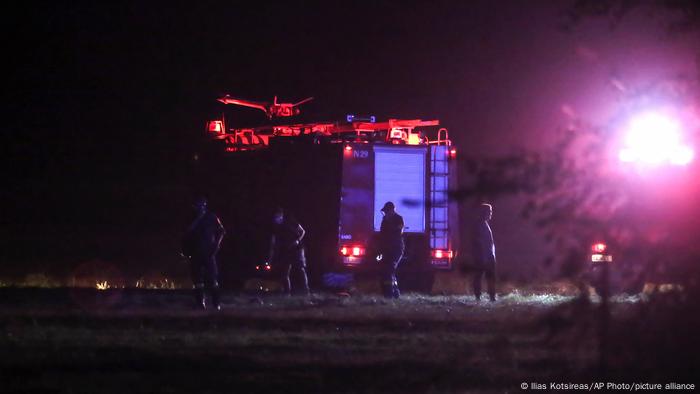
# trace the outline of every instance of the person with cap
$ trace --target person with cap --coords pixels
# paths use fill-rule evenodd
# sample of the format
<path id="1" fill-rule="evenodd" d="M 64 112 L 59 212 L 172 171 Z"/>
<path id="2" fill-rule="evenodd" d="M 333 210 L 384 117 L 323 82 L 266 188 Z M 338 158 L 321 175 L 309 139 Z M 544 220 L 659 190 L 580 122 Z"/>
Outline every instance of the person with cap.
<path id="1" fill-rule="evenodd" d="M 305 253 L 302 241 L 306 233 L 303 227 L 295 220 L 291 214 L 287 213 L 281 208 L 277 208 L 273 216 L 273 225 L 269 256 L 268 260 L 275 266 L 279 266 L 281 270 L 281 279 L 285 295 L 291 295 L 293 291 L 298 292 L 304 295 L 309 295 L 310 291 L 307 278 Z M 290 274 L 294 271 L 300 290 L 295 285 L 293 289 Z"/>
<path id="2" fill-rule="evenodd" d="M 196 217 L 187 230 L 183 238 L 183 254 L 190 260 L 192 280 L 194 285 L 196 302 L 203 309 L 207 308 L 206 292 L 210 293 L 212 306 L 217 310 L 221 310 L 218 271 L 216 256 L 221 246 L 221 243 L 226 232 L 219 218 L 207 208 L 207 200 L 201 197 L 196 199 L 192 206 L 195 212 Z"/>
<path id="3" fill-rule="evenodd" d="M 475 267 L 475 273 L 473 279 L 473 289 L 477 302 L 481 297 L 481 286 L 482 276 L 487 280 L 488 292 L 491 301 L 496 301 L 496 267 L 495 246 L 492 231 L 488 223 L 492 216 L 493 210 L 491 205 L 485 203 L 478 206 L 478 216 L 473 229 L 472 240 L 472 248 Z"/>
<path id="4" fill-rule="evenodd" d="M 381 223 L 379 238 L 379 250 L 381 257 L 380 281 L 383 294 L 387 298 L 399 298 L 400 293 L 396 276 L 396 271 L 404 252 L 404 243 L 403 239 L 404 221 L 401 215 L 396 213 L 394 203 L 390 201 L 385 203 L 381 211 L 384 216 Z"/>

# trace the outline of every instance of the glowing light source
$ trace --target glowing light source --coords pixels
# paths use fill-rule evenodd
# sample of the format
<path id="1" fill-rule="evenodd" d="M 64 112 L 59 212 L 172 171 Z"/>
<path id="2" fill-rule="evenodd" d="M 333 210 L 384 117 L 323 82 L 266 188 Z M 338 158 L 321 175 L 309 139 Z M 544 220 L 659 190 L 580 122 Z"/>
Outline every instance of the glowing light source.
<path id="1" fill-rule="evenodd" d="M 437 259 L 451 259 L 453 256 L 453 251 L 451 250 L 433 250 L 432 253 L 433 257 Z"/>
<path id="2" fill-rule="evenodd" d="M 670 159 L 671 164 L 680 165 L 688 165 L 694 159 L 694 154 L 693 150 L 689 147 L 685 146 L 681 146 Z"/>
<path id="3" fill-rule="evenodd" d="M 344 149 L 346 150 L 344 151 L 352 151 L 353 147 L 352 149 L 352 146 L 348 145 L 346 145 Z"/>
<path id="4" fill-rule="evenodd" d="M 420 135 L 421 134 L 416 132 L 412 132 L 408 134 L 408 144 L 411 145 L 420 145 L 422 141 L 422 139 Z"/>
<path id="5" fill-rule="evenodd" d="M 612 257 L 611 255 L 597 254 L 592 254 L 591 257 L 591 262 L 595 263 L 600 262 L 612 262 Z"/>
<path id="6" fill-rule="evenodd" d="M 342 256 L 349 257 L 357 257 L 365 255 L 365 248 L 361 246 L 357 245 L 353 245 L 355 246 L 342 246 L 339 251 Z"/>
<path id="7" fill-rule="evenodd" d="M 599 242 L 592 245 L 592 251 L 596 253 L 602 254 L 603 253 L 607 250 L 607 246 L 605 243 Z"/>
<path id="8" fill-rule="evenodd" d="M 346 120 L 349 124 L 356 121 L 360 121 L 374 123 L 376 122 L 376 116 L 371 116 L 359 117 L 353 114 L 350 114 L 346 115 Z"/>
<path id="9" fill-rule="evenodd" d="M 404 130 L 402 128 L 394 127 L 396 128 L 391 128 L 389 131 L 389 138 L 393 140 L 397 140 L 408 141 L 408 133 Z"/>
<path id="10" fill-rule="evenodd" d="M 224 128 L 223 121 L 219 120 L 214 120 L 216 121 L 209 121 L 208 124 L 207 128 L 210 133 L 223 134 L 224 132 Z"/>
<path id="11" fill-rule="evenodd" d="M 677 121 L 657 113 L 647 113 L 631 120 L 624 139 L 624 146 L 618 153 L 618 157 L 621 162 L 632 163 L 637 163 L 654 166 L 663 164 L 686 165 L 693 161 L 694 153 L 692 149 L 681 141 L 681 126 Z"/>

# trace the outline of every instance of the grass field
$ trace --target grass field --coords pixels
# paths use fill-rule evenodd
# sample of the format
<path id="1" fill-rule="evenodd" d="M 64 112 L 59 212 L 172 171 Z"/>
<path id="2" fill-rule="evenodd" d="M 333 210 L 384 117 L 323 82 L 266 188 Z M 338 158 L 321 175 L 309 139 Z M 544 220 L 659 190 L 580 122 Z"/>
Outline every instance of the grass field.
<path id="1" fill-rule="evenodd" d="M 410 295 L 396 301 L 367 296 L 314 295 L 310 298 L 226 295 L 222 312 L 193 310 L 190 292 L 175 290 L 15 289 L 0 288 L 0 392 L 117 393 L 218 393 L 295 392 L 306 393 L 359 392 L 366 393 L 521 392 L 521 382 L 589 382 L 601 379 L 597 361 L 596 304 L 576 300 L 572 295 L 512 291 L 493 303 L 475 300 L 472 296 L 428 296 Z M 638 297 L 620 297 L 612 302 L 612 321 L 623 320 L 640 301 Z M 634 360 L 618 360 L 616 368 L 628 375 L 636 373 Z"/>

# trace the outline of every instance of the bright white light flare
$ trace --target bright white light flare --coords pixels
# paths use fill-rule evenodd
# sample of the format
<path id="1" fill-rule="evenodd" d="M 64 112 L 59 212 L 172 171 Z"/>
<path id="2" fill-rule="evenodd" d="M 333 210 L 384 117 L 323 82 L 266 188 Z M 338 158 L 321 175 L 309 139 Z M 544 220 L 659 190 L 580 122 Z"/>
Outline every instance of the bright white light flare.
<path id="1" fill-rule="evenodd" d="M 687 165 L 693 160 L 694 152 L 689 146 L 683 144 L 681 140 L 681 128 L 678 122 L 665 116 L 654 113 L 647 113 L 636 118 L 631 121 L 624 140 L 624 146 L 619 152 L 619 161 L 652 165 L 670 164 L 675 165 Z"/>

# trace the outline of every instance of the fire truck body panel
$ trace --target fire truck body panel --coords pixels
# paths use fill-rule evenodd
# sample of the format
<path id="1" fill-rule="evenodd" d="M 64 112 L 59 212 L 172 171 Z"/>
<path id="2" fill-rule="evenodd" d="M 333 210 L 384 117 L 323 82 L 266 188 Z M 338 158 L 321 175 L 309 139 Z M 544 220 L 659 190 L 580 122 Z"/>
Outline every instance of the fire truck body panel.
<path id="1" fill-rule="evenodd" d="M 225 285 L 249 274 L 250 268 L 259 265 L 266 258 L 272 210 L 278 205 L 288 209 L 307 231 L 305 242 L 308 270 L 313 287 L 322 286 L 324 274 L 341 272 L 372 276 L 380 266 L 376 258 L 376 238 L 382 219 L 381 208 L 385 202 L 392 201 L 404 219 L 406 252 L 399 268 L 400 281 L 403 289 L 429 291 L 435 270 L 450 270 L 457 250 L 457 208 L 447 200 L 447 192 L 454 184 L 454 149 L 447 144 L 394 144 L 381 140 L 341 140 L 330 138 L 308 138 L 293 134 L 269 138 L 263 149 L 231 149 L 225 138 L 216 138 L 205 145 L 195 178 L 198 189 L 205 191 L 231 231 L 222 264 L 235 266 L 224 279 Z M 276 275 L 274 264 L 270 276 Z"/>
<path id="2" fill-rule="evenodd" d="M 365 245 L 375 232 L 379 231 L 382 219 L 381 208 L 386 201 L 392 201 L 403 218 L 406 226 L 403 232 L 410 233 L 424 233 L 426 216 L 426 178 L 425 180 L 427 147 L 423 146 L 412 147 L 371 145 L 367 144 L 349 144 L 344 148 L 341 205 L 339 231 L 339 242 L 344 243 L 360 242 Z"/>

